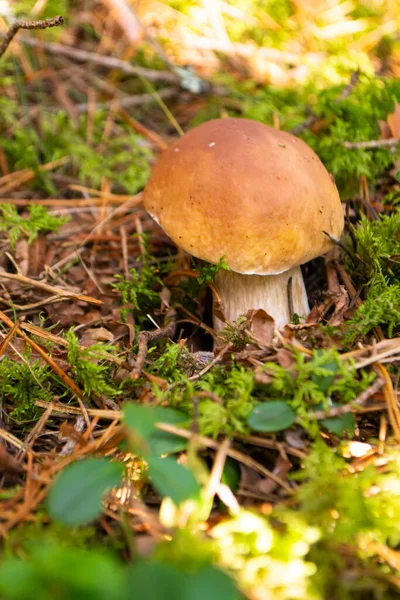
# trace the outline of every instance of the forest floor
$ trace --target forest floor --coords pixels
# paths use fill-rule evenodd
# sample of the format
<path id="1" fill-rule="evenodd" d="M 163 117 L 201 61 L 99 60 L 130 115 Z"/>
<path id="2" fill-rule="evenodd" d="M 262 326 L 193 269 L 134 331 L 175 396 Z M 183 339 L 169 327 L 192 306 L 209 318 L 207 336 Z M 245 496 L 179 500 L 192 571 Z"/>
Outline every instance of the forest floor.
<path id="1" fill-rule="evenodd" d="M 285 1 L 66 1 L 30 2 L 0 3 L 0 27 L 5 35 L 14 17 L 41 21 L 63 15 L 64 23 L 33 31 L 26 23 L 4 45 L 0 65 L 0 467 L 0 597 L 6 600 L 69 598 L 211 599 L 290 600 L 388 600 L 400 597 L 400 368 L 400 10 L 391 3 Z M 218 293 L 213 279 L 221 266 L 205 264 L 181 252 L 143 208 L 142 192 L 158 154 L 185 132 L 208 119 L 231 116 L 250 118 L 298 135 L 313 148 L 337 182 L 345 214 L 345 232 L 332 251 L 302 267 L 312 313 L 277 330 L 255 309 L 217 334 L 212 327 L 212 296 Z"/>

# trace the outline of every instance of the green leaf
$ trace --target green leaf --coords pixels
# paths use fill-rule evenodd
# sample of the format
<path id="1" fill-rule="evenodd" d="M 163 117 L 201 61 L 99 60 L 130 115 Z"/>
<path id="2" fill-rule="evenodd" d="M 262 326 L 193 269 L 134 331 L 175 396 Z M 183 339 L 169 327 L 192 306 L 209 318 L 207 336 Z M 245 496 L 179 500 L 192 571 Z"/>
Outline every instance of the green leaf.
<path id="1" fill-rule="evenodd" d="M 133 434 L 145 440 L 156 430 L 155 424 L 157 420 L 155 412 L 153 408 L 148 406 L 132 402 L 124 405 L 124 423 Z"/>
<path id="2" fill-rule="evenodd" d="M 188 439 L 156 429 L 153 433 L 150 434 L 148 441 L 152 454 L 160 456 L 159 455 L 179 452 L 187 448 Z M 178 426 L 182 426 L 188 422 L 188 417 L 186 414 L 171 408 L 166 408 L 158 406 L 153 409 L 155 414 L 156 422 L 164 423 Z"/>
<path id="3" fill-rule="evenodd" d="M 185 449 L 187 445 L 187 440 L 178 436 L 161 431 L 156 428 L 156 423 L 161 422 L 174 425 L 184 425 L 188 420 L 187 415 L 179 411 L 169 408 L 159 407 L 161 406 L 152 407 L 133 403 L 125 404 L 124 411 L 124 421 L 130 432 L 135 436 L 139 436 L 140 440 L 148 445 L 147 449 L 144 444 L 140 445 L 136 445 L 136 449 L 139 453 L 147 455 L 158 455 L 178 452 Z"/>
<path id="4" fill-rule="evenodd" d="M 128 589 L 132 590 L 132 598 L 143 600 L 186 600 L 184 595 L 185 579 L 185 575 L 177 570 L 175 567 L 152 561 L 147 562 L 138 562 L 128 573 Z"/>
<path id="5" fill-rule="evenodd" d="M 233 492 L 236 492 L 239 486 L 241 476 L 239 464 L 236 461 L 229 457 L 227 457 L 221 478 L 221 482 L 228 486 Z"/>
<path id="6" fill-rule="evenodd" d="M 353 434 L 355 429 L 355 419 L 353 413 L 348 413 L 335 417 L 331 417 L 325 418 L 320 420 L 321 425 L 329 431 L 337 435 L 342 435 L 346 431 L 351 434 Z M 329 400 L 328 404 L 329 408 L 336 408 L 342 406 L 340 403 Z M 321 403 L 314 407 L 314 411 L 326 410 L 328 408 Z"/>
<path id="7" fill-rule="evenodd" d="M 219 600 L 239 600 L 243 598 L 235 586 L 231 578 L 221 571 L 209 565 L 207 565 L 188 578 L 185 593 L 183 597 L 184 600 L 202 600 L 207 599 L 211 600 L 215 598 Z"/>
<path id="8" fill-rule="evenodd" d="M 294 422 L 296 418 L 296 413 L 287 402 L 281 401 L 268 401 L 260 404 L 254 407 L 250 413 L 247 420 L 248 425 L 255 431 L 270 432 L 274 432 L 281 431 L 291 426 Z"/>
<path id="9" fill-rule="evenodd" d="M 342 435 L 346 431 L 353 435 L 355 428 L 355 419 L 353 413 L 348 413 L 343 415 L 336 417 L 327 418 L 320 421 L 323 426 L 329 431 L 338 435 Z"/>
<path id="10" fill-rule="evenodd" d="M 147 459 L 149 469 L 149 473 L 152 479 L 152 483 L 161 496 L 167 496 L 171 498 L 176 505 L 182 502 L 199 494 L 200 490 L 199 485 L 191 471 L 185 467 L 179 464 L 172 458 L 165 458 L 151 457 Z"/>
<path id="11" fill-rule="evenodd" d="M 151 560 L 147 562 L 138 562 L 128 573 L 128 589 L 134 591 L 134 597 L 141 600 L 201 600 L 218 598 L 218 600 L 240 600 L 242 597 L 229 577 L 221 571 L 209 565 L 205 566 L 195 573 L 185 573 L 177 570 L 176 567 Z"/>
<path id="12" fill-rule="evenodd" d="M 102 499 L 106 491 L 120 483 L 123 469 L 122 465 L 104 458 L 88 458 L 76 462 L 66 467 L 53 484 L 48 495 L 47 503 L 49 514 L 55 519 L 67 525 L 80 525 L 88 522 L 100 515 L 102 511 Z"/>
<path id="13" fill-rule="evenodd" d="M 338 371 L 338 366 L 336 362 L 331 361 L 322 367 L 333 374 L 330 375 L 312 374 L 311 379 L 317 386 L 322 393 L 326 394 L 334 381 Z M 317 357 L 322 355 L 322 351 L 317 351 L 316 354 Z"/>

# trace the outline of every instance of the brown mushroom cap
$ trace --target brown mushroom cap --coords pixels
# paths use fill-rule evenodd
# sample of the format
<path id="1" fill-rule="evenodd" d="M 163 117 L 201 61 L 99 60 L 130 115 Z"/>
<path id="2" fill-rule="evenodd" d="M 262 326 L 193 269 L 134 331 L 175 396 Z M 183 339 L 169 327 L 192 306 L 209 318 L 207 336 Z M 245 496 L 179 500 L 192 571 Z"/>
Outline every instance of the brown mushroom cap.
<path id="1" fill-rule="evenodd" d="M 155 166 L 144 193 L 145 207 L 177 245 L 192 255 L 215 264 L 223 257 L 232 270 L 245 274 L 278 274 L 323 254 L 333 246 L 325 231 L 338 240 L 343 229 L 344 219 L 338 192 L 329 174 L 313 150 L 300 139 L 288 133 L 274 129 L 259 122 L 245 119 L 230 118 L 209 121 L 191 130 L 162 154 Z"/>

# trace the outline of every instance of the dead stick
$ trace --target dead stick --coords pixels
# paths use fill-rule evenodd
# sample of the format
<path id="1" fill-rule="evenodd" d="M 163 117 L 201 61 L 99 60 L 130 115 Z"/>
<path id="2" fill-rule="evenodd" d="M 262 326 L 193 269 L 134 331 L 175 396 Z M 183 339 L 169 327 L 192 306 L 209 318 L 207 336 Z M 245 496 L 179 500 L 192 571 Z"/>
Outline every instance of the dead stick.
<path id="1" fill-rule="evenodd" d="M 61 16 L 56 16 L 56 17 L 43 20 L 31 21 L 20 20 L 16 20 L 9 29 L 5 36 L 3 41 L 0 46 L 0 57 L 3 55 L 9 45 L 19 29 L 43 29 L 58 26 L 64 25 L 64 18 Z"/>
<path id="2" fill-rule="evenodd" d="M 397 146 L 400 142 L 400 138 L 389 138 L 387 139 L 371 140 L 355 142 L 350 142 L 346 141 L 341 144 L 348 149 L 373 149 L 383 147 L 392 147 Z"/>
<path id="3" fill-rule="evenodd" d="M 166 81 L 172 83 L 180 83 L 176 74 L 166 71 L 161 71 L 137 66 L 112 56 L 107 56 L 66 45 L 23 37 L 20 41 L 26 45 L 40 48 L 49 53 L 55 55 L 64 56 L 76 61 L 103 66 L 112 69 L 117 69 L 124 73 L 131 75 L 143 76 L 150 81 Z"/>
<path id="4" fill-rule="evenodd" d="M 140 331 L 138 339 L 138 352 L 135 367 L 131 373 L 131 378 L 136 381 L 140 376 L 144 365 L 147 353 L 148 343 L 164 337 L 171 337 L 174 335 L 176 326 L 176 310 L 171 308 L 166 315 L 166 325 L 162 328 L 149 331 Z"/>

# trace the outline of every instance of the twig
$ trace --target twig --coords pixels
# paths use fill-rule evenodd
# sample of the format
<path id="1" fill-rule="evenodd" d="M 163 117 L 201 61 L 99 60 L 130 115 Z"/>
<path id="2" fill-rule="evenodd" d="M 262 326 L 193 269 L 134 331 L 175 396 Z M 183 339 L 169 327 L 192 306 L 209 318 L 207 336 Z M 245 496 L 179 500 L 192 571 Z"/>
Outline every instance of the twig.
<path id="1" fill-rule="evenodd" d="M 286 454 L 290 454 L 299 458 L 304 459 L 307 457 L 307 453 L 285 444 L 270 439 L 257 436 L 251 435 L 234 434 L 234 439 L 239 440 L 244 443 L 258 446 L 263 447 L 270 449 L 279 451 L 283 450 Z"/>
<path id="2" fill-rule="evenodd" d="M 148 103 L 157 101 L 156 100 L 153 93 L 146 93 L 145 94 L 141 94 L 119 98 L 114 98 L 109 101 L 97 103 L 97 108 L 112 108 L 116 105 L 121 108 L 128 108 L 136 106 L 141 106 Z M 176 86 L 158 90 L 158 96 L 164 100 L 177 96 L 176 95 L 180 92 Z M 80 114 L 88 111 L 89 103 L 81 103 L 74 106 L 75 108 Z M 53 110 L 59 110 L 59 106 L 55 106 Z"/>
<path id="3" fill-rule="evenodd" d="M 154 70 L 132 65 L 130 63 L 111 56 L 107 56 L 60 44 L 51 42 L 46 42 L 30 38 L 23 37 L 19 40 L 26 45 L 40 48 L 49 53 L 54 55 L 65 56 L 73 60 L 80 62 L 86 62 L 99 65 L 113 69 L 117 69 L 127 74 L 132 75 L 141 76 L 150 81 L 161 81 L 179 84 L 179 79 L 176 74 L 168 71 L 164 71 Z"/>
<path id="4" fill-rule="evenodd" d="M 81 294 L 72 292 L 64 289 L 55 287 L 43 282 L 34 280 L 19 274 L 13 274 L 0 271 L 0 279 L 9 279 L 41 289 L 59 297 L 60 299 L 65 298 L 73 299 L 87 302 L 91 304 L 99 305 L 104 304 L 100 300 Z"/>
<path id="5" fill-rule="evenodd" d="M 190 377 L 189 378 L 190 381 L 194 381 L 199 379 L 200 378 L 206 373 L 216 364 L 221 361 L 225 354 L 232 348 L 233 348 L 233 344 L 234 343 L 230 342 L 224 346 L 221 350 L 215 357 L 215 358 L 208 363 L 200 372 Z"/>
<path id="6" fill-rule="evenodd" d="M 375 369 L 384 380 L 384 397 L 387 405 L 389 420 L 398 444 L 400 441 L 400 412 L 390 376 L 386 368 L 378 361 L 375 365 Z"/>
<path id="7" fill-rule="evenodd" d="M 164 327 L 150 331 L 140 331 L 138 338 L 138 351 L 135 368 L 131 371 L 131 377 L 134 381 L 140 377 L 145 361 L 147 353 L 148 343 L 164 337 L 171 337 L 174 335 L 176 326 L 176 310 L 172 308 L 166 313 L 166 324 Z"/>
<path id="8" fill-rule="evenodd" d="M 9 29 L 5 36 L 3 41 L 0 46 L 0 57 L 3 55 L 7 48 L 19 29 L 42 29 L 60 26 L 64 24 L 64 18 L 61 16 L 56 16 L 56 17 L 43 20 L 31 21 L 20 20 L 16 20 Z"/>
<path id="9" fill-rule="evenodd" d="M 74 382 L 48 354 L 35 342 L 31 339 L 18 327 L 15 331 L 16 335 L 24 340 L 33 350 L 39 354 L 42 358 L 59 377 L 66 386 L 70 388 L 79 400 L 83 397 L 83 394 Z M 8 327 L 13 328 L 15 324 L 0 310 L 0 320 L 8 326 Z"/>
<path id="10" fill-rule="evenodd" d="M 388 139 L 370 140 L 366 141 L 354 142 L 343 142 L 342 144 L 345 148 L 350 149 L 373 149 L 383 147 L 394 147 L 400 143 L 400 138 L 390 138 Z"/>
<path id="11" fill-rule="evenodd" d="M 319 420 L 328 418 L 341 416 L 350 413 L 355 413 L 359 412 L 359 408 L 372 396 L 385 385 L 385 381 L 379 376 L 373 383 L 352 402 L 348 404 L 326 410 L 321 410 L 313 412 L 312 415 L 315 419 Z"/>
<path id="12" fill-rule="evenodd" d="M 285 490 L 288 494 L 293 494 L 294 490 L 284 481 L 278 476 L 250 457 L 236 449 L 228 448 L 225 453 L 232 458 L 251 468 L 265 477 L 271 479 Z M 191 439 L 193 437 L 193 433 L 184 429 L 175 426 L 170 424 L 160 423 L 156 423 L 156 426 L 159 430 L 174 434 L 187 439 Z M 219 443 L 211 438 L 196 435 L 195 438 L 199 443 L 209 448 L 215 449 L 219 449 Z"/>

